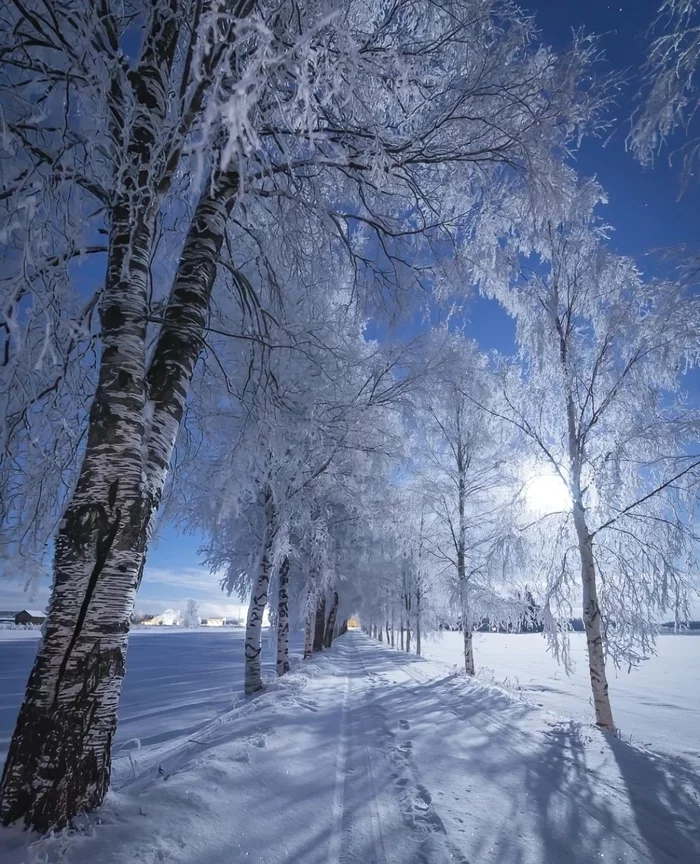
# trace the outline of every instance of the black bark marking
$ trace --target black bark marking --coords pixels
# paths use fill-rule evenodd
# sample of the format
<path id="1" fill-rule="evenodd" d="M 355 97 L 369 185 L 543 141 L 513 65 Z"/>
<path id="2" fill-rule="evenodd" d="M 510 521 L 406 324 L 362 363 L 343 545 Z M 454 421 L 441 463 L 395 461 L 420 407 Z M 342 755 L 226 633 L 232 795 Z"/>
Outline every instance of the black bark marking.
<path id="1" fill-rule="evenodd" d="M 334 591 L 332 605 L 328 617 L 324 639 L 324 647 L 329 648 L 331 647 L 334 635 L 334 631 L 337 614 L 339 599 L 338 593 Z"/>
<path id="2" fill-rule="evenodd" d="M 323 647 L 325 626 L 325 597 L 322 597 L 318 602 L 316 611 L 315 624 L 315 628 L 313 644 L 313 651 L 322 651 Z"/>
<path id="3" fill-rule="evenodd" d="M 64 679 L 70 657 L 82 630 L 90 603 L 100 574 L 104 567 L 107 557 L 115 539 L 121 518 L 121 509 L 117 508 L 114 519 L 104 539 L 98 535 L 96 560 L 92 570 L 74 630 L 58 671 L 54 695 L 54 706 L 58 703 L 61 684 Z M 111 496 L 114 483 L 109 491 Z"/>

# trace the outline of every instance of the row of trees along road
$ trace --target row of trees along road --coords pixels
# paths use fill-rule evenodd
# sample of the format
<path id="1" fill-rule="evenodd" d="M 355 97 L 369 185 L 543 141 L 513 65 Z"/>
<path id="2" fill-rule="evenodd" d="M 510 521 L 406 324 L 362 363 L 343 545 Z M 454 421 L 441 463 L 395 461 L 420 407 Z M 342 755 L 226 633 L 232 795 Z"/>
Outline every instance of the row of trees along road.
<path id="1" fill-rule="evenodd" d="M 610 253 L 596 209 L 604 193 L 565 167 L 580 138 L 602 127 L 616 82 L 601 75 L 596 40 L 580 37 L 560 56 L 539 44 L 533 22 L 507 0 L 347 0 L 341 8 L 325 0 L 132 0 L 45 0 L 27 4 L 9 0 L 1 5 L 3 275 L 1 281 L 0 553 L 5 570 L 36 577 L 53 542 L 52 591 L 44 634 L 27 686 L 0 785 L 0 818 L 44 832 L 100 804 L 107 790 L 129 626 L 157 514 L 205 535 L 204 555 L 228 592 L 251 593 L 245 648 L 247 693 L 260 689 L 261 624 L 266 605 L 274 609 L 278 674 L 287 672 L 289 626 L 306 626 L 306 655 L 330 643 L 337 626 L 353 611 L 388 640 L 421 650 L 421 636 L 455 614 L 464 632 L 465 670 L 474 674 L 472 632 L 481 620 L 515 623 L 523 618 L 522 585 L 537 585 L 549 640 L 566 661 L 565 622 L 576 590 L 582 592 L 597 723 L 612 730 L 604 658 L 633 663 L 652 647 L 654 614 L 672 604 L 681 616 L 692 576 L 692 520 L 697 469 L 697 412 L 682 398 L 682 374 L 698 360 L 698 299 L 680 283 L 643 281 L 633 264 Z M 468 285 L 478 286 L 517 318 L 518 353 L 512 358 L 485 357 L 451 325 L 437 325 L 413 340 L 391 338 L 391 325 L 422 306 L 433 318 L 459 301 Z M 695 93 L 692 69 L 661 112 L 657 89 L 692 26 L 693 1 L 665 2 L 676 43 L 651 49 L 649 101 L 640 107 L 631 142 L 644 159 L 679 121 Z M 541 472 L 553 474 L 566 492 L 564 512 L 534 514 L 528 483 Z"/>

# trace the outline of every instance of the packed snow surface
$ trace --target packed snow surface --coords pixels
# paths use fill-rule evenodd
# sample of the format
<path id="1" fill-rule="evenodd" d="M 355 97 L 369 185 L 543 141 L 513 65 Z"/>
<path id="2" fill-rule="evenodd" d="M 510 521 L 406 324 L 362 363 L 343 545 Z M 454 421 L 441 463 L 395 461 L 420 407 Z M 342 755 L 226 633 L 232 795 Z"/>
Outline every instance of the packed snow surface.
<path id="1" fill-rule="evenodd" d="M 673 759 L 658 755 L 462 676 L 443 663 L 423 660 L 383 646 L 360 633 L 351 631 L 324 654 L 302 664 L 260 695 L 221 712 L 195 731 L 149 745 L 132 764 L 132 750 L 117 756 L 114 788 L 97 814 L 79 821 L 75 830 L 39 840 L 14 827 L 0 832 L 0 858 L 4 864 L 133 864 L 213 864 L 245 862 L 264 864 L 571 864 L 693 864 L 700 860 L 700 778 Z M 177 640 L 154 637 L 160 645 L 174 646 Z M 136 676 L 136 654 L 131 655 L 131 675 Z"/>
<path id="2" fill-rule="evenodd" d="M 657 643 L 658 653 L 635 668 L 617 670 L 609 664 L 607 671 L 614 717 L 623 738 L 679 758 L 700 774 L 700 635 L 667 635 L 659 636 Z M 513 634 L 477 633 L 474 638 L 475 661 L 480 679 L 501 685 L 538 705 L 590 724 L 593 713 L 584 634 L 575 633 L 569 637 L 574 668 L 569 675 L 547 650 L 545 641 L 540 634 Z M 460 633 L 445 632 L 438 639 L 423 642 L 423 655 L 453 665 L 462 663 L 463 639 Z"/>

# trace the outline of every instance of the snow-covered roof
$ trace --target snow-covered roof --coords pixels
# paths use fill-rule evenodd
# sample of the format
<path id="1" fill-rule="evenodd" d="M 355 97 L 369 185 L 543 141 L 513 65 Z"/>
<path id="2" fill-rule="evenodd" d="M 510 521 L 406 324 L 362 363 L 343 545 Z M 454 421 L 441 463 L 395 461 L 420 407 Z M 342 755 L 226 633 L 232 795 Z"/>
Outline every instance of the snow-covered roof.
<path id="1" fill-rule="evenodd" d="M 16 614 L 21 614 L 22 612 L 27 614 L 31 617 L 41 618 L 45 618 L 47 614 L 42 611 L 24 609 Z"/>

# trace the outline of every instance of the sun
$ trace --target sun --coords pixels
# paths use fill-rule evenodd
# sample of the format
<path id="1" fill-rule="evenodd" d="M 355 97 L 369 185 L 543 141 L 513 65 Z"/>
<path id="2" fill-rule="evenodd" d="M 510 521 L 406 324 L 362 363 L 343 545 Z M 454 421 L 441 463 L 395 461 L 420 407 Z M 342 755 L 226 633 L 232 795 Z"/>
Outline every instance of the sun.
<path id="1" fill-rule="evenodd" d="M 525 498 L 528 509 L 538 515 L 546 515 L 571 509 L 572 504 L 570 492 L 563 480 L 557 473 L 532 473 L 525 483 Z"/>

